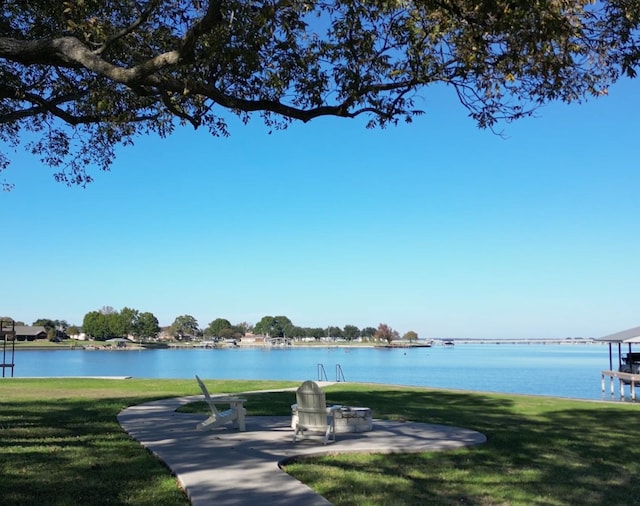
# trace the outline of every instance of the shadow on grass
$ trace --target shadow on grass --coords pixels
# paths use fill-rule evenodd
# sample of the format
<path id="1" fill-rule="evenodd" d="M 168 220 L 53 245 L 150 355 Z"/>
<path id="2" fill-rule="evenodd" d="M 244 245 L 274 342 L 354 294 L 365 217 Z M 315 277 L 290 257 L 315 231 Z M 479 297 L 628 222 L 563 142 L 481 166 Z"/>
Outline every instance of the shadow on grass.
<path id="1" fill-rule="evenodd" d="M 339 506 L 445 504 L 469 505 L 518 504 L 565 505 L 640 504 L 640 451 L 633 430 L 640 414 L 639 405 L 622 405 L 519 396 L 400 388 L 377 385 L 342 384 L 325 388 L 328 403 L 371 407 L 375 417 L 459 426 L 483 432 L 489 439 L 485 445 L 456 451 L 402 455 L 363 455 L 327 456 L 288 466 L 287 470 Z M 0 503 L 8 505 L 40 504 L 45 505 L 176 505 L 189 504 L 166 468 L 126 435 L 115 418 L 122 408 L 159 397 L 143 396 L 6 401 L 0 403 Z M 295 392 L 247 394 L 249 416 L 290 414 L 290 405 L 295 402 Z"/>
<path id="2" fill-rule="evenodd" d="M 640 504 L 640 480 L 635 479 L 640 471 L 640 447 L 637 443 L 634 428 L 640 415 L 639 406 L 605 404 L 544 398 L 457 392 L 397 389 L 380 387 L 341 386 L 327 389 L 327 399 L 336 404 L 361 405 L 373 408 L 376 417 L 460 426 L 483 432 L 489 438 L 486 445 L 448 452 L 396 455 L 334 456 L 313 459 L 290 469 L 293 475 L 315 488 L 330 501 L 342 506 L 354 504 L 591 504 Z"/>
<path id="3" fill-rule="evenodd" d="M 120 382 L 96 379 L 45 379 L 18 379 L 2 383 L 0 406 L 0 504 L 5 505 L 130 505 L 139 506 L 188 505 L 187 499 L 166 467 L 126 434 L 117 421 L 117 414 L 126 407 L 166 397 L 201 394 L 195 380 L 153 380 L 139 379 Z M 290 382 L 243 380 L 210 380 L 211 393 L 288 387 Z"/>
<path id="4" fill-rule="evenodd" d="M 116 505 L 129 504 L 142 505 L 187 505 L 188 501 L 166 468 L 126 434 L 117 422 L 116 415 L 125 406 L 149 400 L 149 398 L 109 399 L 63 399 L 48 401 L 25 401 L 17 403 L 0 403 L 0 502 L 5 505 L 73 505 L 77 504 Z"/>

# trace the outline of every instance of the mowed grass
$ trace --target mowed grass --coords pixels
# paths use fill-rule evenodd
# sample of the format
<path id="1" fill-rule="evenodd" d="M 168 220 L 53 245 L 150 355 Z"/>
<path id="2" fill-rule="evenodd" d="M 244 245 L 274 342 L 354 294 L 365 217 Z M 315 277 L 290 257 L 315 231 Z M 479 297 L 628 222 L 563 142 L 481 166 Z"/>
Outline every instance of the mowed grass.
<path id="1" fill-rule="evenodd" d="M 286 467 L 289 473 L 309 485 L 337 505 L 497 505 L 625 505 L 640 504 L 640 447 L 637 443 L 636 429 L 640 420 L 639 405 L 566 400 L 554 398 L 370 386 L 345 385 L 327 389 L 328 400 L 338 404 L 357 404 L 374 407 L 376 417 L 427 422 L 466 427 L 484 433 L 489 440 L 486 444 L 456 451 L 395 455 L 362 455 L 322 457 Z"/>
<path id="2" fill-rule="evenodd" d="M 328 403 L 373 407 L 375 417 L 462 426 L 483 432 L 489 439 L 485 445 L 447 452 L 379 455 L 334 455 L 302 460 L 286 466 L 286 471 L 312 487 L 337 506 L 356 505 L 584 505 L 640 505 L 640 450 L 635 431 L 640 415 L 639 404 L 604 403 L 540 397 L 491 394 L 359 384 L 339 384 L 325 388 Z M 0 503 L 10 505 L 38 504 L 65 505 L 88 504 L 176 505 L 189 504 L 170 471 L 126 435 L 117 423 L 116 414 L 126 406 L 164 397 L 199 394 L 197 384 L 191 380 L 10 380 L 0 381 Z M 248 415 L 288 415 L 294 392 L 248 393 Z M 290 386 L 291 382 L 205 381 L 211 392 L 241 392 Z M 200 403 L 185 408 L 196 411 L 205 408 Z"/>
<path id="3" fill-rule="evenodd" d="M 188 505 L 188 500 L 169 470 L 123 431 L 116 419 L 118 413 L 126 407 L 159 398 L 200 394 L 195 380 L 163 380 L 5 379 L 0 381 L 0 505 L 136 505 L 141 506 Z M 234 392 L 286 386 L 285 382 L 217 381 L 210 385 L 213 392 Z"/>

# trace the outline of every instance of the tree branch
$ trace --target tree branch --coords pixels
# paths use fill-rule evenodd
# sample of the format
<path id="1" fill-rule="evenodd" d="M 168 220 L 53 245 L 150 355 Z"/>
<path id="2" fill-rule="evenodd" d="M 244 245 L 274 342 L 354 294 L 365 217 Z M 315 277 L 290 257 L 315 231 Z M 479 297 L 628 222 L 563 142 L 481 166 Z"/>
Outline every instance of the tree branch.
<path id="1" fill-rule="evenodd" d="M 169 111 L 176 116 L 190 123 L 196 129 L 199 127 L 201 122 L 197 119 L 181 110 L 173 103 L 172 104 L 171 98 L 168 93 L 161 93 L 161 98 L 162 102 Z"/>
<path id="2" fill-rule="evenodd" d="M 180 59 L 180 51 L 172 51 L 161 54 L 139 65 L 129 68 L 122 68 L 105 61 L 74 37 L 61 37 L 61 38 L 32 41 L 24 41 L 0 37 L 0 56 L 22 64 L 55 64 L 65 67 L 83 67 L 103 77 L 128 86 L 133 90 L 140 86 L 150 86 L 160 91 L 167 91 L 183 94 L 185 87 L 185 82 L 174 78 L 160 76 L 157 72 L 169 66 L 176 65 Z M 294 107 L 272 100 L 248 100 L 226 94 L 214 86 L 201 83 L 188 83 L 188 88 L 192 94 L 198 94 L 211 99 L 227 108 L 249 112 L 263 110 L 276 113 L 306 122 L 320 116 L 331 115 L 345 117 L 354 117 L 348 110 L 349 101 L 333 106 L 322 106 L 307 110 Z M 51 104 L 36 102 L 41 106 L 62 119 L 66 117 L 74 121 L 78 121 L 63 111 L 49 108 Z M 33 100 L 44 100 L 39 97 L 32 96 Z M 387 89 L 392 90 L 394 85 L 386 85 Z"/>
<path id="3" fill-rule="evenodd" d="M 44 39 L 29 41 L 0 37 L 0 57 L 26 65 L 41 64 L 75 68 L 83 67 L 102 76 L 123 84 L 135 83 L 147 75 L 178 63 L 180 56 L 179 51 L 172 51 L 160 54 L 139 65 L 129 68 L 119 67 L 102 59 L 99 55 L 93 52 L 75 37 L 66 36 L 52 39 Z"/>
<path id="4" fill-rule="evenodd" d="M 151 14 L 159 5 L 161 0 L 152 0 L 149 4 L 146 10 L 142 12 L 138 18 L 132 23 L 107 39 L 99 48 L 94 51 L 95 54 L 100 55 L 114 42 L 131 33 L 148 20 Z"/>
<path id="5" fill-rule="evenodd" d="M 195 47 L 197 39 L 209 31 L 217 24 L 223 21 L 223 16 L 221 10 L 221 2 L 218 0 L 209 1 L 205 15 L 200 19 L 188 30 L 183 38 L 182 44 L 179 50 L 181 57 L 186 60 L 191 60 L 194 56 Z"/>
<path id="6" fill-rule="evenodd" d="M 0 98 L 7 98 L 26 101 L 36 105 L 30 108 L 18 110 L 14 110 L 10 113 L 0 114 L 0 124 L 5 124 L 47 113 L 47 112 L 61 119 L 71 125 L 98 123 L 110 121 L 114 121 L 114 114 L 94 115 L 74 115 L 56 106 L 57 105 L 77 100 L 81 96 L 86 95 L 87 92 L 79 92 L 75 94 L 69 94 L 46 99 L 31 93 L 26 93 L 4 86 L 0 86 Z M 139 122 L 153 120 L 157 119 L 158 114 L 146 115 L 128 117 L 126 121 Z"/>

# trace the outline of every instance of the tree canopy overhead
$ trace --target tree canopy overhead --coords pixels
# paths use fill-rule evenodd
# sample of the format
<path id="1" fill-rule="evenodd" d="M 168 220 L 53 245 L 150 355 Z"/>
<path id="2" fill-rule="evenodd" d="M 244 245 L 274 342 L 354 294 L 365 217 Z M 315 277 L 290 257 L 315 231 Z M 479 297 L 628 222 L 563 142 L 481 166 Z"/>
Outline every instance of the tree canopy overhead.
<path id="1" fill-rule="evenodd" d="M 247 121 L 252 113 L 260 114 L 270 128 L 281 128 L 293 120 L 307 121 L 320 116 L 353 117 L 366 114 L 370 126 L 393 124 L 421 113 L 414 101 L 426 85 L 442 82 L 455 88 L 460 101 L 480 127 L 492 127 L 499 120 L 513 120 L 528 114 L 537 105 L 550 100 L 573 101 L 606 92 L 606 87 L 622 73 L 633 75 L 640 55 L 637 30 L 640 19 L 640 0 L 591 1 L 587 0 L 544 0 L 535 2 L 515 0 L 263 0 L 63 0 L 6 0 L 0 3 L 0 137 L 5 147 L 0 156 L 0 170 L 4 169 L 30 130 L 28 148 L 55 171 L 56 180 L 82 185 L 91 181 L 89 166 L 108 169 L 118 144 L 130 145 L 137 134 L 154 133 L 166 137 L 179 123 L 205 128 L 215 135 L 228 135 L 225 118 L 232 112 Z"/>

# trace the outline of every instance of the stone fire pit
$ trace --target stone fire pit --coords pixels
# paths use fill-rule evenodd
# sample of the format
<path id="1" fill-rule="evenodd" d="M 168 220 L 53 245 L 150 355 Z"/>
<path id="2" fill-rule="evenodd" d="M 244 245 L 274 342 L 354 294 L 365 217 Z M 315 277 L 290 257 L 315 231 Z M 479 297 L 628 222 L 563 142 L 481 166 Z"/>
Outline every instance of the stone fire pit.
<path id="1" fill-rule="evenodd" d="M 334 415 L 336 434 L 345 433 L 357 433 L 371 431 L 373 427 L 372 416 L 372 412 L 370 408 L 364 407 L 338 406 L 333 406 L 329 409 Z M 291 405 L 292 413 L 291 427 L 295 429 L 298 420 L 297 409 L 297 404 Z"/>

